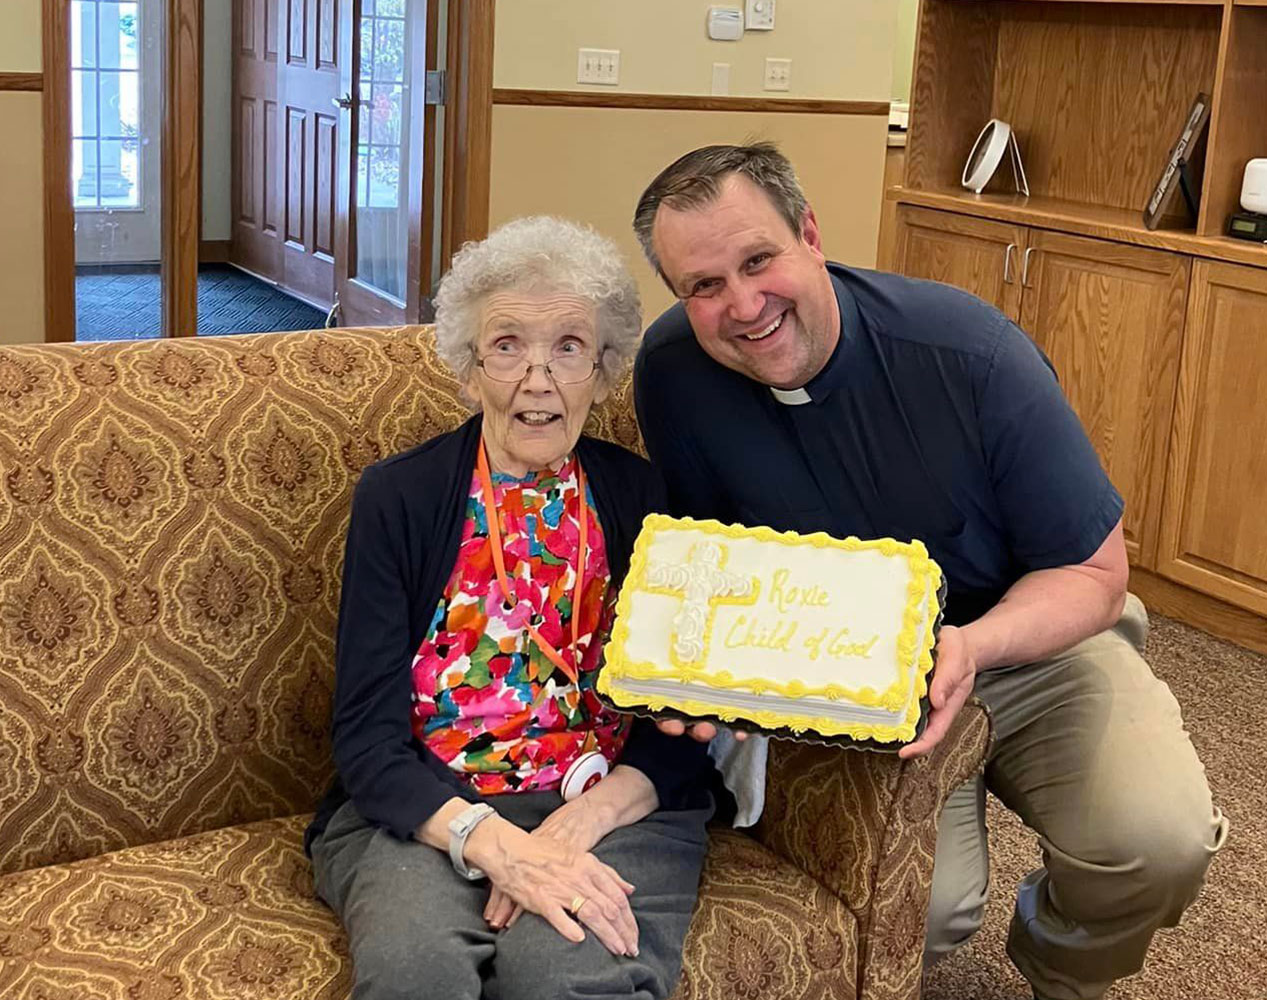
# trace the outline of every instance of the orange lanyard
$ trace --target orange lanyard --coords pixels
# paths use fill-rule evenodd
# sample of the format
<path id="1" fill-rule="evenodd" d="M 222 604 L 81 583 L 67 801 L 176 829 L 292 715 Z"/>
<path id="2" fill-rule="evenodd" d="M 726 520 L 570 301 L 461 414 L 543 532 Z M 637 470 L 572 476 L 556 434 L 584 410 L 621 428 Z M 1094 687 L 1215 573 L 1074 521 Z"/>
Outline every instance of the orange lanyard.
<path id="1" fill-rule="evenodd" d="M 571 613 L 571 651 L 572 665 L 568 664 L 559 651 L 545 639 L 530 621 L 527 626 L 529 634 L 545 656 L 577 685 L 579 677 L 578 643 L 584 568 L 587 554 L 588 518 L 585 475 L 578 460 L 577 473 L 579 500 L 579 550 Z M 489 541 L 498 582 L 506 604 L 515 606 L 506 571 L 499 518 L 484 441 L 481 434 L 477 459 L 477 468 L 482 487 Z"/>

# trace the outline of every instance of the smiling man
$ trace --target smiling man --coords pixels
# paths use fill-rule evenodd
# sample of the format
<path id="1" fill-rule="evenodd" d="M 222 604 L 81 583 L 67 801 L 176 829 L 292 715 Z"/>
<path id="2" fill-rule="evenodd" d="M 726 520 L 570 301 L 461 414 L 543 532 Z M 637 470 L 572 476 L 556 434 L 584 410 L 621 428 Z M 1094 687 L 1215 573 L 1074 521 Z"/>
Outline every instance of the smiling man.
<path id="1" fill-rule="evenodd" d="M 770 144 L 707 147 L 687 154 L 660 173 L 640 199 L 633 224 L 647 257 L 679 301 L 648 329 L 634 375 L 639 419 L 650 455 L 667 482 L 672 513 L 805 532 L 923 540 L 948 577 L 949 590 L 926 731 L 902 756 L 928 753 L 973 691 L 992 709 L 997 740 L 984 777 L 954 794 L 942 818 L 925 949 L 928 964 L 964 943 L 982 922 L 988 877 L 983 797 L 987 786 L 1039 835 L 1045 861 L 1019 888 L 1008 953 L 1042 1000 L 1094 1000 L 1115 980 L 1139 971 L 1155 929 L 1175 924 L 1199 890 L 1207 865 L 1227 833 L 1171 693 L 1141 658 L 1147 621 L 1142 605 L 1128 594 L 1121 497 L 1109 481 L 1043 354 L 1022 331 L 991 306 L 948 286 L 848 268 L 826 261 L 818 225 L 787 160 Z M 742 821 L 755 821 L 763 789 L 761 740 L 723 748 Z"/>

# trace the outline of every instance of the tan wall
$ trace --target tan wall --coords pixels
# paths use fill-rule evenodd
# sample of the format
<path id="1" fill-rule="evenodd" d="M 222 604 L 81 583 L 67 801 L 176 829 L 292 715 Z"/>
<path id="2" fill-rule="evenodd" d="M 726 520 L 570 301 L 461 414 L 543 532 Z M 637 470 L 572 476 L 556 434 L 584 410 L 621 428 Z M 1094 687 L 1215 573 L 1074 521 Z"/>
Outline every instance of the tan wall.
<path id="1" fill-rule="evenodd" d="M 747 31 L 739 41 L 717 42 L 707 38 L 706 17 L 710 3 L 700 0 L 503 0 L 496 8 L 495 81 L 496 87 L 706 95 L 711 93 L 712 63 L 729 62 L 731 96 L 813 97 L 830 99 L 889 100 L 890 96 L 895 22 L 893 0 L 788 0 L 776 5 L 776 25 L 773 31 Z M 621 50 L 620 85 L 615 87 L 576 83 L 577 49 L 581 47 Z M 790 90 L 772 94 L 763 90 L 765 57 L 791 58 Z M 741 0 L 730 0 L 722 6 L 742 6 Z"/>
<path id="2" fill-rule="evenodd" d="M 42 101 L 39 93 L 0 92 L 0 168 L 0 301 L 6 305 L 0 324 L 0 344 L 43 341 L 43 248 Z M 0 32 L 0 72 L 40 72 L 42 63 L 41 40 L 41 0 L 0 0 L 4 13 L 4 30 Z"/>
<path id="3" fill-rule="evenodd" d="M 909 100 L 911 85 L 920 0 L 897 0 L 897 24 L 893 50 L 894 54 L 892 96 L 898 100 Z"/>
<path id="4" fill-rule="evenodd" d="M 0 0 L 0 6 L 3 10 L 3 29 L 0 33 L 0 72 L 39 72 L 42 65 L 41 40 L 41 0 Z"/>
<path id="5" fill-rule="evenodd" d="M 675 157 L 697 146 L 717 142 L 737 142 L 753 136 L 775 140 L 792 160 L 821 226 L 828 257 L 851 265 L 872 266 L 875 260 L 878 230 L 887 120 L 882 117 L 827 115 L 558 108 L 496 106 L 493 118 L 490 223 L 495 226 L 521 214 L 552 213 L 583 221 L 616 240 L 628 258 L 640 285 L 647 322 L 673 301 L 643 259 L 629 224 L 637 198 L 651 178 Z"/>
<path id="6" fill-rule="evenodd" d="M 3 316 L 0 320 L 0 343 L 38 342 L 44 340 L 42 129 L 42 101 L 39 93 L 0 93 L 0 134 L 6 138 L 0 145 L 0 274 L 0 303 L 4 304 Z"/>

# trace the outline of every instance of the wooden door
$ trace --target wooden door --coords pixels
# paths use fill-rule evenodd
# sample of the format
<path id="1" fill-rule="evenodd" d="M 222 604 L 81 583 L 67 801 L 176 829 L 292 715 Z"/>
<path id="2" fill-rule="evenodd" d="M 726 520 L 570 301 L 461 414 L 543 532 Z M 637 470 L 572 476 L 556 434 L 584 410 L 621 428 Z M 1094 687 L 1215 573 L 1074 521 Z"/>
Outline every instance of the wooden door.
<path id="1" fill-rule="evenodd" d="M 341 7 L 350 5 L 353 0 L 282 0 L 282 52 L 279 67 L 279 172 L 281 228 L 281 286 L 327 309 L 334 298 L 335 221 L 338 184 Z"/>
<path id="2" fill-rule="evenodd" d="M 1019 319 L 1021 298 L 1019 271 L 1028 233 L 1024 227 L 900 204 L 897 211 L 897 239 L 894 270 L 904 275 L 947 283 L 964 289 L 994 305 L 1015 321 Z"/>
<path id="3" fill-rule="evenodd" d="M 1267 516 L 1264 512 L 1267 482 L 1267 270 L 1199 260 L 1194 264 L 1184 351 L 1180 371 L 1158 557 L 1158 572 L 1173 580 L 1262 615 L 1267 615 Z"/>
<path id="4" fill-rule="evenodd" d="M 1134 563 L 1151 568 L 1154 564 L 1168 441 L 1184 326 L 1190 260 L 1180 255 L 1048 232 L 1033 231 L 1021 270 L 1024 289 L 1022 325 L 1055 364 L 1065 393 L 1091 439 L 1111 479 L 1125 498 L 1124 530 L 1129 557 Z"/>
<path id="5" fill-rule="evenodd" d="M 389 325 L 425 320 L 423 275 L 430 272 L 427 234 L 433 232 L 435 107 L 426 103 L 426 72 L 435 65 L 437 3 L 420 0 L 362 0 L 355 4 L 343 4 L 342 92 L 355 95 L 342 116 L 339 147 L 340 183 L 337 202 L 335 269 L 339 325 Z"/>
<path id="6" fill-rule="evenodd" d="M 280 252 L 281 209 L 278 162 L 279 148 L 278 70 L 281 23 L 279 5 L 284 0 L 234 0 L 232 95 L 233 161 L 231 181 L 232 231 L 230 261 L 244 268 L 274 281 L 281 281 Z"/>

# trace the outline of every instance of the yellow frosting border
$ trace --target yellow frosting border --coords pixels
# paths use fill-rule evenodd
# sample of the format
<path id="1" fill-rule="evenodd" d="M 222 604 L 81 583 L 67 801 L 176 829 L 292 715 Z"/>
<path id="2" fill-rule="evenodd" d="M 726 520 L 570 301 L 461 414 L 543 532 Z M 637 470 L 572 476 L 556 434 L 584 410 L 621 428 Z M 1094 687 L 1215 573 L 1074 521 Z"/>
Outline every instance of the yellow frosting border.
<path id="1" fill-rule="evenodd" d="M 913 739 L 920 712 L 919 702 L 927 692 L 927 676 L 933 665 L 931 653 L 935 642 L 932 626 L 940 612 L 937 596 L 942 573 L 919 540 L 906 543 L 890 538 L 863 540 L 853 536 L 840 540 L 821 532 L 804 535 L 761 527 L 727 525 L 712 519 L 674 518 L 659 514 L 647 514 L 635 545 L 627 576 L 618 600 L 616 620 L 605 653 L 606 663 L 597 680 L 598 691 L 620 707 L 646 707 L 656 712 L 669 707 L 688 715 L 716 716 L 727 722 L 745 718 L 764 728 L 812 729 L 820 734 L 887 741 Z M 834 684 L 811 688 L 797 681 L 781 682 L 764 678 L 738 679 L 725 670 L 712 673 L 681 663 L 671 651 L 672 668 L 659 668 L 654 663 L 630 660 L 625 651 L 629 637 L 628 619 L 634 590 L 659 590 L 645 586 L 649 549 L 658 533 L 668 531 L 696 531 L 732 539 L 749 538 L 793 548 L 805 545 L 849 551 L 879 550 L 885 556 L 905 555 L 912 575 L 897 644 L 896 681 L 880 693 L 869 687 L 856 690 Z M 696 682 L 718 689 L 741 689 L 757 695 L 772 691 L 787 698 L 820 697 L 895 711 L 908 705 L 907 716 L 900 725 L 844 723 L 808 713 L 746 710 L 719 706 L 687 697 L 652 700 L 619 687 L 618 681 L 627 678 L 639 680 L 668 679 Z M 711 649 L 711 634 L 716 608 L 712 601 L 705 631 L 705 647 Z"/>

